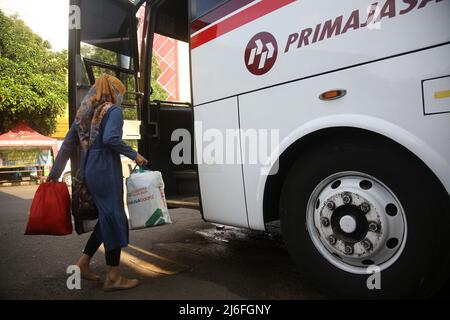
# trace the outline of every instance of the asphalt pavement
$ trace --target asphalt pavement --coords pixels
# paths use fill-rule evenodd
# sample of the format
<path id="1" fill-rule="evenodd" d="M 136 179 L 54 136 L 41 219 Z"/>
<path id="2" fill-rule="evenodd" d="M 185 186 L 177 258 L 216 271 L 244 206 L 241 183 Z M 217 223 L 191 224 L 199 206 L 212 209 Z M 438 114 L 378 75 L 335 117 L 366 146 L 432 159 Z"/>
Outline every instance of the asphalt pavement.
<path id="1" fill-rule="evenodd" d="M 69 275 L 65 272 L 68 266 L 75 263 L 81 252 L 89 234 L 62 236 L 24 236 L 31 200 L 38 186 L 0 187 L 0 299 L 323 299 L 318 291 L 304 285 L 301 277 L 290 258 L 279 234 L 275 228 L 271 233 L 250 231 L 243 229 L 217 226 L 203 221 L 199 212 L 195 210 L 183 209 L 170 210 L 173 224 L 146 229 L 130 231 L 130 246 L 122 252 L 121 268 L 124 275 L 139 278 L 140 284 L 137 288 L 126 291 L 105 293 L 102 289 L 102 282 L 90 282 L 82 280 L 80 289 L 69 290 L 66 283 Z M 105 277 L 104 253 L 101 249 L 93 258 L 93 270 Z"/>

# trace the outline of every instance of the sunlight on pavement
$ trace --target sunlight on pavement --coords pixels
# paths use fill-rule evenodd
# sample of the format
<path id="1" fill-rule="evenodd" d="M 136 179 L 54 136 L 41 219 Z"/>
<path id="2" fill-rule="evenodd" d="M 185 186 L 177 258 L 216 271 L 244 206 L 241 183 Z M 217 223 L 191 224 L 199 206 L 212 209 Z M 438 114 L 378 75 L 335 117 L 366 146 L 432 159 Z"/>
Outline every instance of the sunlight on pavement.
<path id="1" fill-rule="evenodd" d="M 132 269 L 146 276 L 155 277 L 159 275 L 174 275 L 183 271 L 189 269 L 189 266 L 182 264 L 161 256 L 138 247 L 129 244 L 129 248 L 139 253 L 145 257 L 138 257 L 126 251 L 122 251 L 121 256 L 121 262 Z M 101 245 L 100 249 L 104 254 L 104 247 Z M 150 258 L 151 262 L 147 260 Z"/>
<path id="2" fill-rule="evenodd" d="M 163 261 L 165 261 L 170 263 L 177 264 L 186 268 L 190 268 L 188 266 L 177 262 L 165 257 L 159 255 L 143 249 L 138 247 L 134 245 L 130 245 L 129 243 L 128 247 L 143 254 L 153 257 L 154 257 Z"/>

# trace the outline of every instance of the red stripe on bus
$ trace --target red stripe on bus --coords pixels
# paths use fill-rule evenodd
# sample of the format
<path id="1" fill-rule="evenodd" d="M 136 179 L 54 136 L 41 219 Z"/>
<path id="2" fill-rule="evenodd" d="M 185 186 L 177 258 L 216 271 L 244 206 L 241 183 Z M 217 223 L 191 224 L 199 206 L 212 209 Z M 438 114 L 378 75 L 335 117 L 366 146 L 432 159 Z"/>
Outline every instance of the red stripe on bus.
<path id="1" fill-rule="evenodd" d="M 240 27 L 278 9 L 296 1 L 297 0 L 264 0 L 260 2 L 210 27 L 194 36 L 191 37 L 191 49 L 194 49 L 216 38 Z"/>
<path id="2" fill-rule="evenodd" d="M 210 12 L 200 17 L 192 22 L 191 27 L 191 33 L 194 33 L 202 29 L 218 20 L 239 9 L 256 0 L 232 0 L 228 1 L 214 9 Z"/>

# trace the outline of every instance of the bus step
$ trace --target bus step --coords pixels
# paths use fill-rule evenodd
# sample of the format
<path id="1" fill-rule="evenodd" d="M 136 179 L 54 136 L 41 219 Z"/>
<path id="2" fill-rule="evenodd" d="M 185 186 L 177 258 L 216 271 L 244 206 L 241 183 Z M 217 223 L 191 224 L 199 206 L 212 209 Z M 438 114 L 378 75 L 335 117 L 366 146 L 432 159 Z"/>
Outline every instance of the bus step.
<path id="1" fill-rule="evenodd" d="M 183 195 L 189 195 L 193 196 L 198 195 L 198 183 L 197 172 L 194 170 L 179 170 L 181 171 L 176 171 L 173 173 L 176 180 L 177 192 L 178 194 Z"/>
<path id="2" fill-rule="evenodd" d="M 169 196 L 166 198 L 167 204 L 169 208 L 186 208 L 195 209 L 199 210 L 200 208 L 199 196 L 188 196 L 178 195 L 176 196 Z"/>
<path id="3" fill-rule="evenodd" d="M 197 179 L 197 174 L 196 170 L 192 169 L 188 169 L 190 170 L 183 170 L 175 171 L 174 173 L 174 177 L 177 179 Z"/>

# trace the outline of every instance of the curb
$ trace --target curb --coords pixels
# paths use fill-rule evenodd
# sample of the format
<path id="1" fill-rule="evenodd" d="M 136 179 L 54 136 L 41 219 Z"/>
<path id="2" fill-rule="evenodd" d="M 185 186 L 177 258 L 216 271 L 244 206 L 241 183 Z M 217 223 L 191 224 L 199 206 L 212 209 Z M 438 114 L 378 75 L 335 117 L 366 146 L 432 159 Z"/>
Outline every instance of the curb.
<path id="1" fill-rule="evenodd" d="M 37 181 L 19 181 L 15 182 L 0 182 L 0 187 L 4 187 L 21 186 L 26 186 L 35 185 L 39 185 L 39 182 Z"/>

